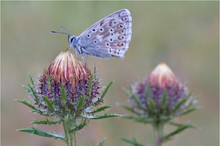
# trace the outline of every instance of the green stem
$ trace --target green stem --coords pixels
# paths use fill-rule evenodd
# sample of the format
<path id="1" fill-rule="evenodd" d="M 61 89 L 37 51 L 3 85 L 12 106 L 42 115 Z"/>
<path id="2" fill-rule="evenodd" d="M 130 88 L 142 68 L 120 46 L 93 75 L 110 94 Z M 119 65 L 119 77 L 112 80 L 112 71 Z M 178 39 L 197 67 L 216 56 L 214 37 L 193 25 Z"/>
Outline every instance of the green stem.
<path id="1" fill-rule="evenodd" d="M 72 127 L 68 124 L 71 124 L 67 121 L 63 121 L 63 125 L 65 136 L 65 140 L 67 144 L 67 146 L 73 146 L 73 133 L 70 132 L 70 127 Z M 76 146 L 76 144 L 74 145 Z"/>
<path id="2" fill-rule="evenodd" d="M 162 146 L 162 142 L 163 132 L 163 124 L 159 123 L 155 125 L 154 124 L 154 129 L 156 134 L 155 139 L 155 145 L 158 146 Z"/>

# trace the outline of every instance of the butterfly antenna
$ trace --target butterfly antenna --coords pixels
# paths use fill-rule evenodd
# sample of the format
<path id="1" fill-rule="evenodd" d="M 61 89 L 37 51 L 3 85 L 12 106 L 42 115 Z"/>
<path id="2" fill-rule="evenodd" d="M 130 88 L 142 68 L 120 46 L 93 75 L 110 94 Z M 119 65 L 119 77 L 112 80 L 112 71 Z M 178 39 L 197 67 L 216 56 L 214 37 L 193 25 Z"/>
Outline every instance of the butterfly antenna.
<path id="1" fill-rule="evenodd" d="M 56 34 L 63 34 L 72 35 L 72 33 L 62 26 L 59 27 L 64 31 L 62 32 L 60 32 L 52 30 L 51 33 Z"/>
<path id="2" fill-rule="evenodd" d="M 50 31 L 51 33 L 56 34 L 65 34 L 69 35 L 69 33 L 65 32 L 61 32 L 53 31 L 54 30 Z"/>
<path id="3" fill-rule="evenodd" d="M 69 30 L 62 26 L 59 27 L 62 29 L 62 30 L 70 35 L 73 35 Z"/>

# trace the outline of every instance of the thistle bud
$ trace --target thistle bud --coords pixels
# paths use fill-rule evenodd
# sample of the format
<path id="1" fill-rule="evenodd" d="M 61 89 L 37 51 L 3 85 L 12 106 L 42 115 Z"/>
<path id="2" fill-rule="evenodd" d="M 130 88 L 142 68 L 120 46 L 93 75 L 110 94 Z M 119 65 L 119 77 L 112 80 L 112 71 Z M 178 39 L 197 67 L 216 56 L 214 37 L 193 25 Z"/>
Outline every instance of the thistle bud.
<path id="1" fill-rule="evenodd" d="M 36 88 L 36 93 L 39 99 L 40 100 L 36 100 L 36 104 L 45 109 L 51 109 L 46 101 L 45 103 L 45 98 L 47 98 L 54 108 L 54 111 L 63 111 L 68 110 L 73 112 L 77 110 L 77 105 L 80 99 L 83 97 L 85 98 L 84 105 L 83 104 L 84 110 L 88 106 L 92 104 L 95 99 L 97 99 L 100 94 L 100 82 L 98 78 L 94 78 L 90 70 L 83 65 L 80 61 L 76 60 L 70 52 L 66 51 L 67 52 L 61 52 L 50 65 L 48 69 L 44 71 L 44 72 L 40 77 L 38 81 L 39 82 Z M 90 87 L 90 82 L 91 84 L 91 90 Z"/>
<path id="2" fill-rule="evenodd" d="M 131 86 L 131 95 L 129 96 L 132 103 L 137 111 L 143 114 L 150 115 L 153 117 L 157 117 L 157 120 L 161 118 L 162 117 L 168 120 L 171 116 L 175 116 L 180 114 L 184 112 L 187 108 L 191 102 L 192 101 L 186 102 L 189 98 L 189 95 L 187 87 L 175 77 L 174 73 L 171 70 L 166 64 L 162 63 L 163 64 L 160 64 L 153 70 L 149 76 L 144 79 L 137 82 Z"/>

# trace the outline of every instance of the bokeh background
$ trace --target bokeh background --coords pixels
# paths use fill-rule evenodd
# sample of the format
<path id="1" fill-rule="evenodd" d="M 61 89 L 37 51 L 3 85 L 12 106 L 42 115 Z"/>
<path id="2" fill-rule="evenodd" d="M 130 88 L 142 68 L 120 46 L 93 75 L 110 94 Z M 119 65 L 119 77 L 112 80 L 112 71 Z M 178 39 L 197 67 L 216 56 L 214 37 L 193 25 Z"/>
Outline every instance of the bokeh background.
<path id="1" fill-rule="evenodd" d="M 57 140 L 44 138 L 28 134 L 16 132 L 17 129 L 31 126 L 30 122 L 37 117 L 31 113 L 29 109 L 14 100 L 18 98 L 30 100 L 22 86 L 29 83 L 28 74 L 37 77 L 43 72 L 60 52 L 68 47 L 67 38 L 65 35 L 54 35 L 48 32 L 51 30 L 59 30 L 59 26 L 63 25 L 76 35 L 78 35 L 88 27 L 100 19 L 113 12 L 122 8 L 126 8 L 130 10 L 133 17 L 133 27 L 132 40 L 128 51 L 124 60 L 116 59 L 106 60 L 90 57 L 88 63 L 90 68 L 96 67 L 104 85 L 113 80 L 115 81 L 106 98 L 105 103 L 112 105 L 110 112 L 114 112 L 122 114 L 128 113 L 118 105 L 123 104 L 129 104 L 126 96 L 122 89 L 135 81 L 144 77 L 151 72 L 157 64 L 164 62 L 168 64 L 175 73 L 178 78 L 188 84 L 189 88 L 199 99 L 198 105 L 202 106 L 202 110 L 193 113 L 185 117 L 178 118 L 178 122 L 190 121 L 196 124 L 200 128 L 187 130 L 182 133 L 166 144 L 168 146 L 218 146 L 219 115 L 218 111 L 219 105 L 218 79 L 219 64 L 218 66 L 219 48 L 219 2 L 185 2 L 180 2 L 1 2 L 1 11 L 2 15 L 1 24 L 1 86 L 2 91 L 1 98 L 1 113 L 2 119 L 1 124 L 2 146 L 60 146 L 65 144 Z M 77 135 L 77 140 L 78 146 L 82 146 L 97 145 L 99 141 L 106 137 L 106 146 L 126 146 L 128 145 L 120 140 L 121 137 L 131 138 L 135 138 L 141 143 L 148 145 L 153 145 L 153 130 L 148 126 L 118 118 L 106 119 L 108 120 L 91 121 L 89 125 Z M 60 127 L 53 126 L 49 128 L 43 127 L 46 130 L 62 133 Z"/>

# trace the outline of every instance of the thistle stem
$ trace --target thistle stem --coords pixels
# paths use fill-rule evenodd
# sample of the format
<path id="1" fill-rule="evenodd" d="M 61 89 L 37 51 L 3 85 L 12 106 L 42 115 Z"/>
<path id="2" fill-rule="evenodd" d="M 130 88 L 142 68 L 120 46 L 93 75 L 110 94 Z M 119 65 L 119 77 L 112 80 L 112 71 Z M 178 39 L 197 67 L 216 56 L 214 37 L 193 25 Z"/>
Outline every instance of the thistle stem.
<path id="1" fill-rule="evenodd" d="M 68 121 L 63 121 L 63 125 L 65 136 L 65 141 L 67 144 L 67 146 L 73 146 L 73 133 L 70 132 L 70 126 Z M 76 146 L 76 142 L 74 145 Z"/>
<path id="2" fill-rule="evenodd" d="M 162 146 L 162 142 L 163 132 L 163 124 L 156 124 L 158 125 L 154 125 L 154 129 L 156 134 L 155 135 L 155 145 L 158 146 Z"/>

